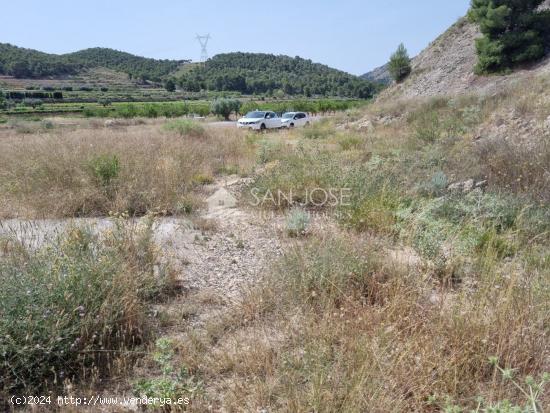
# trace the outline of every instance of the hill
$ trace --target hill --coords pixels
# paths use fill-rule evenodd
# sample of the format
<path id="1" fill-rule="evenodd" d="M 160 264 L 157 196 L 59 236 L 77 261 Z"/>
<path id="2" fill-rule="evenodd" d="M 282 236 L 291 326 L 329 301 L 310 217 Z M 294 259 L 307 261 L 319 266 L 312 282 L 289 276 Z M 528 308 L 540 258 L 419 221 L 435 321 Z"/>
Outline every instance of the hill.
<path id="1" fill-rule="evenodd" d="M 84 50 L 64 55 L 63 56 L 67 61 L 88 67 L 103 67 L 118 71 L 127 73 L 136 78 L 148 79 L 157 81 L 178 69 L 179 66 L 189 61 L 183 60 L 172 60 L 164 59 L 160 60 L 138 56 L 128 53 L 106 48 L 90 48 Z"/>
<path id="2" fill-rule="evenodd" d="M 496 76 L 479 76 L 474 73 L 474 68 L 477 62 L 477 55 L 475 45 L 475 39 L 481 37 L 481 33 L 477 25 L 471 23 L 465 18 L 461 18 L 444 33 L 435 40 L 424 50 L 412 60 L 412 74 L 402 83 L 391 87 L 382 94 L 382 99 L 402 98 L 460 94 L 472 92 L 479 92 L 494 93 L 510 83 L 527 78 L 534 75 L 550 73 L 550 56 L 539 62 L 519 69 L 507 75 Z M 542 8 L 550 8 L 550 0 L 543 4 Z"/>
<path id="3" fill-rule="evenodd" d="M 31 49 L 22 48 L 4 43 L 0 43 L 0 75 L 9 75 L 19 78 L 32 78 L 57 77 L 76 74 L 85 69 L 101 67 L 126 73 L 132 77 L 148 80 L 158 81 L 177 69 L 185 61 L 179 60 L 160 60 L 142 57 L 128 53 L 106 48 L 92 48 L 72 53 L 59 55 L 46 53 Z"/>
<path id="4" fill-rule="evenodd" d="M 52 76 L 62 76 L 76 73 L 81 69 L 80 65 L 68 62 L 58 55 L 46 53 L 31 49 L 22 48 L 4 43 L 0 43 L 0 74 L 13 76 L 19 78 L 29 77 L 33 78 Z"/>
<path id="5" fill-rule="evenodd" d="M 298 57 L 278 56 L 270 54 L 256 53 L 229 53 L 218 55 L 209 60 L 202 66 L 197 67 L 182 75 L 178 80 L 180 85 L 187 90 L 237 91 L 248 94 L 256 94 L 271 93 L 281 90 L 284 94 L 323 95 L 365 98 L 371 97 L 380 87 L 369 81 L 336 69 Z"/>

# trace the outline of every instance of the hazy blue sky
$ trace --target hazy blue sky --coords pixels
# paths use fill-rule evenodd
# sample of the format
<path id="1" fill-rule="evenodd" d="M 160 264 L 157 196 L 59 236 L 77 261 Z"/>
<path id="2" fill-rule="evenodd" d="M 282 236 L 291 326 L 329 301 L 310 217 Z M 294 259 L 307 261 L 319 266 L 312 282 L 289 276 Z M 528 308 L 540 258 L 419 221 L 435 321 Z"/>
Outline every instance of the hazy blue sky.
<path id="1" fill-rule="evenodd" d="M 198 33 L 211 33 L 212 39 L 209 48 L 209 55 L 233 51 L 268 52 L 308 58 L 356 74 L 361 74 L 386 62 L 392 52 L 402 40 L 414 56 L 468 10 L 469 0 L 304 0 L 256 1 L 188 0 L 158 0 L 154 1 L 132 0 L 31 0 L 21 1 L 1 0 L 0 41 L 53 53 L 63 53 L 96 46 L 109 47 L 149 57 L 162 58 L 200 59 L 200 49 L 193 37 Z"/>

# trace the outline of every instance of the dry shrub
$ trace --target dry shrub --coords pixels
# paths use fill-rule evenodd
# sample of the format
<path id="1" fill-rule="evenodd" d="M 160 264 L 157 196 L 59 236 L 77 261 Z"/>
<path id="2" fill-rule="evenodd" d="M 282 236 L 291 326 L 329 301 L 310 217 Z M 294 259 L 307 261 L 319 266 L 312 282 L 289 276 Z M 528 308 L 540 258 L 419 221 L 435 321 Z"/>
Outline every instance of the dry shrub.
<path id="1" fill-rule="evenodd" d="M 200 139 L 189 136 L 177 136 L 154 125 L 130 126 L 125 129 L 86 129 L 20 136 L 12 131 L 4 131 L 0 144 L 0 187 L 5 197 L 1 204 L 0 217 L 63 217 L 107 215 L 110 211 L 117 212 L 127 211 L 132 215 L 141 215 L 153 210 L 168 214 L 189 212 L 178 207 L 197 203 L 188 201 L 193 197 L 193 189 L 200 184 L 193 180 L 196 175 L 212 176 L 219 171 L 231 167 L 243 172 L 249 171 L 253 165 L 254 151 L 239 131 L 223 129 L 209 129 Z"/>

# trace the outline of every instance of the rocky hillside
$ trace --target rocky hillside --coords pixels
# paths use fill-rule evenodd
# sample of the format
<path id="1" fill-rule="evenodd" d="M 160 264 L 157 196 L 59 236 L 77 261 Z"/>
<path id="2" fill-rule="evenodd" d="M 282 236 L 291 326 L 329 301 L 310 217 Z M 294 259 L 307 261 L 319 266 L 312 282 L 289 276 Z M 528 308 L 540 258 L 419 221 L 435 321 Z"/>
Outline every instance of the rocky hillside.
<path id="1" fill-rule="evenodd" d="M 475 39 L 481 36 L 480 29 L 465 18 L 462 18 L 413 59 L 413 70 L 411 76 L 401 84 L 392 86 L 382 94 L 381 99 L 405 97 L 406 98 L 443 95 L 452 95 L 477 91 L 490 93 L 499 90 L 503 85 L 538 74 L 550 73 L 550 56 L 538 63 L 515 71 L 511 75 L 501 76 L 478 76 L 474 74 L 474 67 L 477 61 L 475 46 Z M 550 7 L 550 0 L 547 0 L 543 7 Z"/>
<path id="2" fill-rule="evenodd" d="M 451 112 L 456 112 L 472 124 L 468 138 L 477 145 L 495 144 L 499 147 L 510 147 L 509 153 L 518 149 L 535 153 L 547 153 L 537 148 L 548 144 L 550 137 L 550 54 L 540 62 L 515 70 L 507 75 L 478 76 L 473 72 L 477 61 L 475 41 L 481 34 L 477 26 L 462 18 L 412 60 L 412 74 L 402 84 L 393 84 L 381 93 L 378 99 L 380 109 L 378 113 L 371 113 L 356 122 L 356 128 L 374 130 L 381 125 L 394 125 L 397 129 L 415 121 L 411 115 L 420 104 L 440 106 Z M 444 123 L 433 113 L 418 129 L 429 130 Z M 450 134 L 457 134 L 449 123 Z M 543 7 L 550 7 L 550 0 Z M 426 99 L 438 96 L 442 99 Z"/>
<path id="3" fill-rule="evenodd" d="M 377 68 L 376 68 L 371 71 L 360 76 L 362 78 L 368 80 L 372 82 L 379 83 L 386 85 L 390 84 L 392 81 L 392 79 L 388 69 L 388 64 L 386 64 Z"/>

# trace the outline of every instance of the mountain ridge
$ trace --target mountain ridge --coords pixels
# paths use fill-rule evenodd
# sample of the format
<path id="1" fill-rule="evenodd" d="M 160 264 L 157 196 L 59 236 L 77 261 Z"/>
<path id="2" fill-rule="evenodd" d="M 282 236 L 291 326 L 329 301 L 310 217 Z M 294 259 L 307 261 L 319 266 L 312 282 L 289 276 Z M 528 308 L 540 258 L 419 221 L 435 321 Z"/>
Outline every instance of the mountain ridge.
<path id="1" fill-rule="evenodd" d="M 255 53 L 235 52 L 219 54 L 200 65 L 189 65 L 187 70 L 180 70 L 191 61 L 186 60 L 152 59 L 109 48 L 96 47 L 65 54 L 54 54 L 19 47 L 0 42 L 0 75 L 7 75 L 17 78 L 35 79 L 76 75 L 87 69 L 104 68 L 127 74 L 130 78 L 159 83 L 173 77 L 185 91 L 209 90 L 216 91 L 235 91 L 247 94 L 283 92 L 288 95 L 294 94 L 370 98 L 381 89 L 379 85 L 351 74 L 305 58 L 265 53 Z"/>

